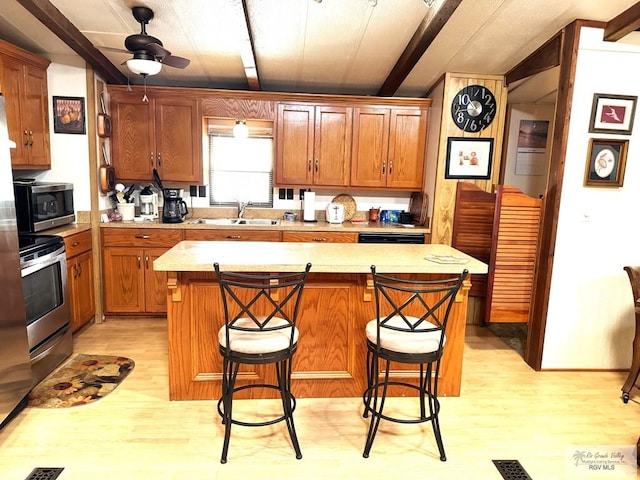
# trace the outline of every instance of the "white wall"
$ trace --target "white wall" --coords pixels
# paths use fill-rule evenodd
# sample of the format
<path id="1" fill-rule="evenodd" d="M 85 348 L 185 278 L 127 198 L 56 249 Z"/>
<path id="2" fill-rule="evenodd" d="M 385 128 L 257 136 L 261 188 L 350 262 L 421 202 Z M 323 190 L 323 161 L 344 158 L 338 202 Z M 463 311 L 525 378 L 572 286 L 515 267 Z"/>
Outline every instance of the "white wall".
<path id="1" fill-rule="evenodd" d="M 503 184 L 514 186 L 529 196 L 538 197 L 545 193 L 548 173 L 548 163 L 550 155 L 555 105 L 551 104 L 513 104 L 508 106 L 508 125 L 506 142 L 507 148 L 506 155 L 503 160 L 505 163 L 504 178 Z M 521 162 L 519 170 L 516 168 L 523 158 L 518 158 L 518 139 L 521 120 L 547 121 L 549 126 L 545 154 L 532 154 L 533 158 L 540 157 L 539 162 L 540 174 L 524 174 L 525 167 Z"/>
<path id="2" fill-rule="evenodd" d="M 640 194 L 640 123 L 636 117 L 634 132 L 629 136 L 588 133 L 593 93 L 603 93 L 640 96 L 640 53 L 632 47 L 602 41 L 603 29 L 583 28 L 581 34 L 563 181 L 542 364 L 543 369 L 567 368 L 588 369 L 628 368 L 631 362 L 631 350 L 634 333 L 633 300 L 630 285 L 622 266 L 640 264 L 640 247 L 638 243 Z M 590 137 L 630 139 L 623 188 L 584 187 L 583 182 Z"/>

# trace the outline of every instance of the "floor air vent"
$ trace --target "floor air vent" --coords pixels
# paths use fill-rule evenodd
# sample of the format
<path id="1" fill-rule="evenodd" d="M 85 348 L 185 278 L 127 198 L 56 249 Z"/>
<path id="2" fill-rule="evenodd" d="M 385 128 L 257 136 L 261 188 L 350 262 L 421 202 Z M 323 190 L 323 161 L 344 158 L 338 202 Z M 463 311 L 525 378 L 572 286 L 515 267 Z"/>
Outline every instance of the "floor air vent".
<path id="1" fill-rule="evenodd" d="M 55 480 L 60 474 L 63 470 L 63 468 L 44 468 L 38 467 L 33 470 L 25 480 Z"/>
<path id="2" fill-rule="evenodd" d="M 492 461 L 502 476 L 506 480 L 532 480 L 522 466 L 519 461 L 515 460 L 492 460 Z"/>

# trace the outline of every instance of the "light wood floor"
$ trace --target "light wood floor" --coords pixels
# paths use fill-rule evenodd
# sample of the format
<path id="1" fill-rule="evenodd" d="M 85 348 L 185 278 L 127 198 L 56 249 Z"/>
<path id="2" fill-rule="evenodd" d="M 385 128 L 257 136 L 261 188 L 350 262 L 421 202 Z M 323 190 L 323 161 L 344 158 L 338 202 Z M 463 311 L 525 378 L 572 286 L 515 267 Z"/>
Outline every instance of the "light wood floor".
<path id="1" fill-rule="evenodd" d="M 470 325 L 466 341 L 461 397 L 441 399 L 441 424 L 448 460 L 440 463 L 430 425 L 402 425 L 383 423 L 368 459 L 361 457 L 368 423 L 361 416 L 361 399 L 299 399 L 295 419 L 304 459 L 296 460 L 283 424 L 260 428 L 233 427 L 228 464 L 219 464 L 223 430 L 213 401 L 168 402 L 166 336 L 164 320 L 119 320 L 90 326 L 74 340 L 77 353 L 122 355 L 135 359 L 135 370 L 110 396 L 87 406 L 52 410 L 28 408 L 0 432 L 0 479 L 23 480 L 34 467 L 65 467 L 59 480 L 122 479 L 126 480 L 213 479 L 423 479 L 502 479 L 491 459 L 518 459 L 534 480 L 567 479 L 566 460 L 574 445 L 635 445 L 640 433 L 640 396 L 637 389 L 626 406 L 619 397 L 626 374 L 619 372 L 533 372 L 516 353 L 486 329 Z M 237 401 L 233 409 L 254 410 L 258 401 Z"/>

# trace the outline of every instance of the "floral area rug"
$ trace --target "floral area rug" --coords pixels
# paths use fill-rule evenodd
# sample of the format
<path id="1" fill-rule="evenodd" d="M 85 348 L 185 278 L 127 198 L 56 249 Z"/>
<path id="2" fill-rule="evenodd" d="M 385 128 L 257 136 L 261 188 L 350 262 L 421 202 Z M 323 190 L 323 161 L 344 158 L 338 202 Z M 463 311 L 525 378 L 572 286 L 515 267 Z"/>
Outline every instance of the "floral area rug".
<path id="1" fill-rule="evenodd" d="M 125 357 L 114 356 L 77 354 L 74 358 L 61 366 L 36 386 L 29 394 L 29 406 L 43 408 L 60 408 L 88 404 L 106 396 L 117 388 L 133 369 L 135 364 L 133 360 Z"/>

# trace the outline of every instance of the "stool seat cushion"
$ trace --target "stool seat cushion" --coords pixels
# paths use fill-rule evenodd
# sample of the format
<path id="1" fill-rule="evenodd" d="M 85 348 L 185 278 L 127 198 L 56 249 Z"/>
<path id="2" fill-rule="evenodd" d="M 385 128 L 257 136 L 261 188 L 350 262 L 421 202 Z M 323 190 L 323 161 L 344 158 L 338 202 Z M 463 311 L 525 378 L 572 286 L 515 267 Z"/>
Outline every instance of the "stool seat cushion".
<path id="1" fill-rule="evenodd" d="M 241 353 L 250 354 L 261 354 L 277 352 L 289 348 L 289 344 L 291 335 L 291 326 L 276 330 L 260 330 L 252 320 L 248 318 L 240 318 L 234 322 L 234 326 L 250 329 L 252 331 L 239 330 L 231 328 L 229 330 L 230 350 Z M 268 327 L 274 327 L 288 325 L 287 321 L 281 318 L 273 317 L 267 324 Z M 226 340 L 225 325 L 219 329 L 218 336 L 219 343 L 222 347 L 227 348 Z M 294 332 L 293 345 L 297 344 L 299 332 L 295 327 Z"/>
<path id="2" fill-rule="evenodd" d="M 380 326 L 380 344 L 382 348 L 395 352 L 412 354 L 429 353 L 437 351 L 440 346 L 441 330 L 435 331 L 421 331 L 431 328 L 437 328 L 437 326 L 427 321 L 423 321 L 416 331 L 398 331 Z M 368 340 L 373 344 L 377 344 L 377 318 L 368 322 L 366 326 L 366 335 Z M 386 325 L 407 329 L 409 328 L 401 316 L 396 316 L 387 321 Z M 413 324 L 418 321 L 418 318 L 408 316 L 407 319 Z M 446 335 L 443 342 L 443 346 L 446 341 Z"/>

